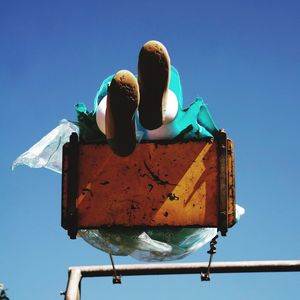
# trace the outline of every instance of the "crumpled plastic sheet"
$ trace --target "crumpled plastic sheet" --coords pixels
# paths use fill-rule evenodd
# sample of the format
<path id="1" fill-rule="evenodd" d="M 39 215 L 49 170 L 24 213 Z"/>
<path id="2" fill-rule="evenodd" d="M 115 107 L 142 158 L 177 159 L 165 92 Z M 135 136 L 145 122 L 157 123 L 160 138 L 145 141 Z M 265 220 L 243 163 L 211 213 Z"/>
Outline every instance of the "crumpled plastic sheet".
<path id="1" fill-rule="evenodd" d="M 79 235 L 87 242 L 96 248 L 111 254 L 125 256 L 129 255 L 141 261 L 168 261 L 181 259 L 194 252 L 213 239 L 217 234 L 217 228 L 156 228 L 154 227 L 143 230 L 128 228 L 112 228 L 108 229 L 104 228 L 84 230 L 80 230 Z M 238 221 L 243 213 L 244 215 L 245 210 L 237 204 L 236 206 L 236 216 Z"/>
<path id="2" fill-rule="evenodd" d="M 63 145 L 68 142 L 73 131 L 74 132 L 79 133 L 79 127 L 72 123 L 64 119 L 60 121 L 59 125 L 50 132 L 28 150 L 22 154 L 13 162 L 12 167 L 12 171 L 16 167 L 20 165 L 26 165 L 32 168 L 40 168 L 44 167 L 61 174 L 62 166 L 62 153 Z"/>
<path id="3" fill-rule="evenodd" d="M 217 233 L 216 228 L 166 228 L 162 229 L 160 228 L 146 229 L 145 231 L 128 228 L 124 228 L 120 229 L 104 229 L 80 230 L 79 235 L 85 240 L 93 246 L 108 253 L 115 255 L 129 255 L 141 261 L 167 261 L 180 259 L 195 251 L 211 240 Z"/>
<path id="4" fill-rule="evenodd" d="M 104 251 L 113 255 L 131 256 L 142 261 L 167 261 L 180 259 L 195 251 L 210 241 L 217 233 L 216 228 L 148 228 L 144 230 L 133 228 L 98 228 L 100 229 L 79 230 L 79 234 L 86 242 L 100 250 Z M 21 165 L 26 165 L 32 168 L 39 168 L 44 167 L 56 172 L 61 173 L 62 163 L 62 147 L 68 141 L 72 132 L 79 133 L 79 128 L 73 123 L 66 120 L 62 120 L 59 125 L 28 150 L 17 158 L 14 162 L 12 168 Z M 201 109 L 202 100 L 196 100 L 190 107 L 191 112 Z M 244 209 L 237 205 L 236 210 L 237 220 L 244 213 Z M 202 123 L 206 116 L 209 121 L 211 117 L 204 105 Z M 184 120 L 181 120 L 181 126 L 185 124 Z M 211 129 L 215 129 L 213 122 Z M 192 131 L 191 134 L 196 133 Z"/>

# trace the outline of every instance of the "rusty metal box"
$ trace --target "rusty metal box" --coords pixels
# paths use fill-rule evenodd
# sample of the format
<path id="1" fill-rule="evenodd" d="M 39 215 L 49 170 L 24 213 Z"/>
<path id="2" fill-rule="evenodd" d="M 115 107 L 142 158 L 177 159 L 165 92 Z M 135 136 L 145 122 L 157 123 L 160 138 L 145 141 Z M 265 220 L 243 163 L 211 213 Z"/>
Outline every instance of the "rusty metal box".
<path id="1" fill-rule="evenodd" d="M 74 133 L 70 138 L 70 142 L 64 145 L 63 156 L 62 195 L 62 225 L 68 232 L 71 238 L 75 238 L 78 229 L 97 228 L 101 226 L 154 226 L 217 227 L 224 236 L 227 231 L 235 222 L 235 192 L 233 143 L 227 138 L 226 133 L 222 131 L 217 135 L 213 141 L 186 141 L 173 143 L 169 141 L 149 142 L 138 144 L 133 154 L 127 157 L 120 157 L 114 154 L 107 144 L 83 144 L 78 142 L 78 136 Z"/>

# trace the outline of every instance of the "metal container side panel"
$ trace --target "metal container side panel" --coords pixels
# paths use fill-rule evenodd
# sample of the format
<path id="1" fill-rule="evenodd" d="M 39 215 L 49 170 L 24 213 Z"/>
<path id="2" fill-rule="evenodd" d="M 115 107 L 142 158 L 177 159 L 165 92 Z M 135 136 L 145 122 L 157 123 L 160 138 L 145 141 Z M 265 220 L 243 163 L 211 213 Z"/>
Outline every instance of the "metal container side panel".
<path id="1" fill-rule="evenodd" d="M 62 195 L 61 220 L 61 224 L 64 229 L 68 229 L 67 212 L 67 206 L 68 200 L 67 202 L 68 196 L 68 158 L 67 160 L 68 155 L 67 152 L 68 154 L 69 143 L 68 143 L 63 146 L 63 150 L 62 169 Z"/>
<path id="2" fill-rule="evenodd" d="M 113 154 L 107 145 L 80 145 L 79 156 L 79 171 L 77 204 L 78 222 L 78 228 L 95 228 L 101 225 L 146 226 L 162 226 L 166 225 L 177 226 L 218 226 L 218 210 L 219 188 L 217 142 L 209 143 L 201 141 L 177 144 L 161 144 L 149 143 L 137 145 L 135 152 L 127 157 L 119 157 Z"/>
<path id="3" fill-rule="evenodd" d="M 78 186 L 78 161 L 79 145 L 78 136 L 76 133 L 72 133 L 70 137 L 70 142 L 65 144 L 63 148 L 62 176 L 62 227 L 68 230 L 68 233 L 71 239 L 75 239 L 77 234 L 78 227 L 77 226 L 77 208 Z"/>
<path id="4" fill-rule="evenodd" d="M 232 141 L 228 140 L 227 146 L 228 144 L 228 226 L 231 227 L 236 223 L 236 205 L 235 184 L 235 178 L 234 157 L 234 146 Z"/>

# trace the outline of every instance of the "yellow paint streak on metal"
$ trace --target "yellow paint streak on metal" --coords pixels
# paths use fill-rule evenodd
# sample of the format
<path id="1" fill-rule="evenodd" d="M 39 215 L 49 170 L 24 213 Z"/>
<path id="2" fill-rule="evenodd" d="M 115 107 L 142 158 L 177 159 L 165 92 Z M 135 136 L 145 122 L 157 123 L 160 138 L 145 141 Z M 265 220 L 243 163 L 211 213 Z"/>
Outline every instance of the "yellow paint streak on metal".
<path id="1" fill-rule="evenodd" d="M 83 192 L 80 193 L 78 198 L 77 199 L 77 206 L 80 205 L 80 204 L 86 196 L 89 191 L 91 191 L 92 186 L 91 182 L 89 183 L 88 183 L 84 190 L 85 190 L 84 194 Z"/>
<path id="2" fill-rule="evenodd" d="M 159 222 L 166 221 L 167 217 L 173 220 L 180 221 L 179 219 L 180 214 L 176 213 L 184 208 L 185 213 L 183 217 L 191 220 L 195 223 L 204 221 L 205 216 L 206 200 L 206 181 L 202 182 L 200 186 L 198 182 L 205 170 L 205 166 L 203 160 L 212 145 L 212 144 L 207 143 L 188 170 L 183 176 L 171 193 L 180 198 L 176 200 L 167 199 L 158 211 L 154 218 L 154 221 Z M 202 208 L 201 209 L 199 214 L 199 207 Z"/>

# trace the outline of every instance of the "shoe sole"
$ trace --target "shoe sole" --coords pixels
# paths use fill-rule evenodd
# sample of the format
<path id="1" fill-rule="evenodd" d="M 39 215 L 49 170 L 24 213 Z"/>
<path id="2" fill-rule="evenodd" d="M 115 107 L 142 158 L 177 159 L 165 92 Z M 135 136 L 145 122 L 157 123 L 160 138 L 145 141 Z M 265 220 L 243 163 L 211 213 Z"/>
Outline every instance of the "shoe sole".
<path id="1" fill-rule="evenodd" d="M 139 89 L 137 81 L 133 74 L 127 70 L 122 70 L 115 75 L 108 89 L 107 100 L 107 105 L 105 119 L 106 137 L 108 143 L 115 154 L 119 156 L 128 156 L 134 151 L 136 144 L 136 135 L 135 112 L 139 103 Z"/>
<path id="2" fill-rule="evenodd" d="M 138 64 L 138 80 L 140 92 L 139 117 L 139 121 L 144 128 L 151 130 L 158 128 L 163 124 L 163 114 L 164 98 L 168 89 L 170 73 L 170 58 L 166 48 L 160 42 L 154 41 L 149 41 L 140 49 Z"/>

